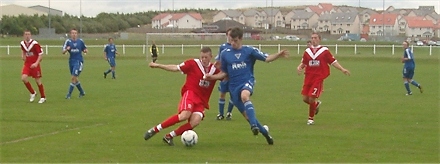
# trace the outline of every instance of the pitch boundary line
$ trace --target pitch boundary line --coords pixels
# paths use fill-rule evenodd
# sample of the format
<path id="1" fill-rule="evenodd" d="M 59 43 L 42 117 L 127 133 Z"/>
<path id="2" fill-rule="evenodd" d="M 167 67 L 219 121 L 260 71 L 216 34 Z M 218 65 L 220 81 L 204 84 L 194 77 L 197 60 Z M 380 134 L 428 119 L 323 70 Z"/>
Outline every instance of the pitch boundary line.
<path id="1" fill-rule="evenodd" d="M 99 127 L 97 126 L 102 126 L 105 124 L 101 123 L 96 124 L 87 126 L 79 127 L 70 129 L 60 130 L 49 133 L 42 134 L 28 137 L 18 139 L 10 141 L 2 142 L 1 141 L 0 145 L 4 145 L 8 144 L 21 142 L 24 141 L 31 140 L 37 138 L 53 135 L 55 135 L 59 133 L 71 131 L 76 130 L 88 128 Z"/>

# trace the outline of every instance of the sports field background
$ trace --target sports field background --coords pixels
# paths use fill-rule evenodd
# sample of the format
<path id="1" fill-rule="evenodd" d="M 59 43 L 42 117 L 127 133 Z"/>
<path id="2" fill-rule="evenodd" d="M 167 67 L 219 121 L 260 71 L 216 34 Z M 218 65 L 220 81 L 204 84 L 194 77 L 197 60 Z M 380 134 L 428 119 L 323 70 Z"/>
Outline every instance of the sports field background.
<path id="1" fill-rule="evenodd" d="M 402 49 L 396 48 L 396 55 L 391 55 L 391 50 L 378 48 L 376 56 L 371 54 L 371 49 L 357 49 L 361 53 L 354 55 L 352 49 L 340 48 L 336 57 L 342 65 L 351 71 L 352 76 L 346 76 L 332 67 L 332 74 L 325 82 L 321 111 L 315 118 L 316 124 L 312 126 L 306 126 L 308 107 L 302 102 L 300 93 L 303 77 L 296 74 L 296 69 L 301 55 L 296 54 L 296 48 L 288 49 L 292 52 L 290 58 L 268 63 L 258 62 L 255 67 L 256 84 L 255 93 L 252 98 L 260 122 L 268 125 L 275 142 L 273 146 L 268 146 L 263 136 L 254 138 L 247 123 L 234 108 L 232 121 L 217 121 L 218 91 L 214 91 L 210 101 L 211 109 L 206 112 L 206 118 L 195 130 L 199 136 L 199 142 L 195 147 L 187 148 L 180 143 L 179 138 L 175 138 L 176 146 L 170 147 L 161 142 L 161 137 L 178 126 L 174 126 L 165 130 L 148 141 L 143 140 L 144 132 L 177 111 L 177 104 L 180 98 L 180 88 L 184 81 L 185 75 L 149 68 L 141 48 L 127 49 L 126 54 L 117 57 L 117 80 L 103 79 L 102 74 L 109 67 L 103 57 L 101 47 L 89 48 L 89 52 L 85 57 L 85 67 L 80 79 L 87 95 L 80 99 L 76 88 L 70 100 L 64 99 L 69 83 L 68 56 L 57 53 L 58 48 L 50 49 L 51 54 L 44 56 L 42 64 L 44 82 L 48 101 L 44 104 L 28 103 L 29 94 L 20 80 L 20 75 L 22 64 L 18 49 L 11 50 L 11 55 L 6 55 L 6 50 L 0 47 L 1 108 L 0 143 L 1 147 L 0 162 L 5 163 L 19 162 L 24 163 L 70 162 L 81 163 L 143 163 L 174 162 L 197 163 L 245 163 L 342 162 L 383 163 L 388 162 L 439 163 L 439 117 L 440 67 L 439 63 L 440 47 L 434 47 L 432 56 L 428 55 L 427 47 L 415 47 L 416 71 L 414 79 L 423 85 L 425 92 L 420 94 L 415 86 L 410 86 L 415 94 L 406 97 L 401 75 L 402 65 L 400 61 Z M 158 62 L 168 64 L 178 64 L 186 59 L 198 56 L 199 47 L 187 48 L 182 56 L 180 48 L 167 48 L 164 54 L 160 54 Z M 106 40 L 86 40 L 87 45 L 104 45 Z M 61 45 L 63 41 L 47 41 L 41 40 L 40 44 Z M 13 40 L 5 40 L 0 45 L 12 45 L 19 42 Z M 271 53 L 276 53 L 276 47 L 267 47 L 262 50 Z M 133 45 L 135 41 L 126 41 L 126 45 Z M 122 45 L 121 41 L 116 41 L 116 45 Z M 218 47 L 211 47 L 216 52 Z M 221 44 L 214 42 L 208 44 Z"/>

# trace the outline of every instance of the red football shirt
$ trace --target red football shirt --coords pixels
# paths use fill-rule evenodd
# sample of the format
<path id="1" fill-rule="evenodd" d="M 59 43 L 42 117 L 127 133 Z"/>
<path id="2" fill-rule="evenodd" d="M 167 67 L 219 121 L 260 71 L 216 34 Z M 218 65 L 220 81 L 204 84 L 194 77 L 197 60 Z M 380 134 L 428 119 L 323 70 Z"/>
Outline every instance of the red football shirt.
<path id="1" fill-rule="evenodd" d="M 191 90 L 193 92 L 203 101 L 203 105 L 204 105 L 206 109 L 209 109 L 209 100 L 212 92 L 215 85 L 216 80 L 204 80 L 203 77 L 206 74 L 215 74 L 221 71 L 217 69 L 216 69 L 214 65 L 215 64 L 210 63 L 208 67 L 204 67 L 201 62 L 200 59 L 189 59 L 191 60 L 187 60 L 179 65 L 178 64 L 178 69 L 183 73 L 187 75 L 185 83 L 181 90 L 181 94 L 183 95 L 187 90 Z"/>
<path id="2" fill-rule="evenodd" d="M 337 61 L 334 57 L 330 52 L 327 47 L 319 46 L 315 47 L 310 47 L 306 49 L 303 55 L 302 62 L 305 66 L 306 64 L 305 70 L 305 74 L 308 75 L 317 76 L 322 78 L 323 79 L 327 78 L 330 74 L 330 70 L 329 65 Z"/>
<path id="3" fill-rule="evenodd" d="M 25 64 L 32 64 L 36 62 L 39 56 L 43 54 L 43 51 L 41 47 L 38 43 L 37 41 L 31 39 L 29 42 L 23 41 L 20 43 L 22 51 L 26 54 L 26 57 Z"/>

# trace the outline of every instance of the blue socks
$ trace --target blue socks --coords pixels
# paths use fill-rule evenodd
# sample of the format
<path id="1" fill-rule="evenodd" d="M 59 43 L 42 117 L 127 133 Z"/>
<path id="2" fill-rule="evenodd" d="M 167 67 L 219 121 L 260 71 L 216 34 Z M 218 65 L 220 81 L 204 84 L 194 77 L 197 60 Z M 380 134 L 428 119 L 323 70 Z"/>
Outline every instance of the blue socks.
<path id="1" fill-rule="evenodd" d="M 75 84 L 71 83 L 70 83 L 68 91 L 68 95 L 72 95 L 70 94 L 72 93 L 75 86 Z"/>
<path id="2" fill-rule="evenodd" d="M 83 94 L 85 93 L 82 87 L 81 86 L 80 82 L 79 81 L 75 84 L 80 93 Z"/>
<path id="3" fill-rule="evenodd" d="M 115 70 L 110 71 L 112 72 L 112 78 L 115 78 Z"/>
<path id="4" fill-rule="evenodd" d="M 419 87 L 419 84 L 414 80 L 412 80 L 411 84 L 417 87 Z"/>
<path id="5" fill-rule="evenodd" d="M 225 99 L 220 98 L 219 101 L 219 114 L 223 116 L 224 114 Z"/>
<path id="6" fill-rule="evenodd" d="M 257 126 L 258 121 L 257 121 L 255 113 L 254 107 L 251 101 L 248 101 L 244 102 L 244 103 L 246 114 L 249 120 L 250 125 L 253 126 Z"/>
<path id="7" fill-rule="evenodd" d="M 407 93 L 411 93 L 410 86 L 409 88 L 409 84 L 406 80 L 404 83 L 404 85 L 407 91 Z"/>
<path id="8" fill-rule="evenodd" d="M 231 99 L 229 101 L 228 108 L 227 112 L 230 113 L 232 112 L 234 105 Z"/>

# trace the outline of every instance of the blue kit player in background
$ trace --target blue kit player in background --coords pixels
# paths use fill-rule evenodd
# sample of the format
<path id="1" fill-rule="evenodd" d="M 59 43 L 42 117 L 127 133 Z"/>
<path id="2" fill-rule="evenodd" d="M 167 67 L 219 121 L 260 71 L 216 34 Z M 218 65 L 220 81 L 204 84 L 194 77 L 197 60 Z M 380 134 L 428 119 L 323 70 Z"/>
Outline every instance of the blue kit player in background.
<path id="1" fill-rule="evenodd" d="M 423 93 L 423 91 L 422 86 L 412 79 L 414 75 L 415 65 L 414 57 L 413 53 L 409 47 L 409 42 L 405 41 L 401 44 L 403 44 L 404 52 L 403 58 L 401 59 L 404 64 L 403 73 L 403 77 L 404 85 L 406 89 L 407 93 L 406 95 L 412 95 L 409 84 L 410 83 L 415 86 L 419 88 L 420 92 Z"/>
<path id="2" fill-rule="evenodd" d="M 117 54 L 118 54 L 115 44 L 113 42 L 113 38 L 109 38 L 108 41 L 109 43 L 105 46 L 104 51 L 104 56 L 105 60 L 109 63 L 110 67 L 107 71 L 104 72 L 104 78 L 106 78 L 108 73 L 112 72 L 112 79 L 116 79 L 115 74 L 115 70 L 116 64 L 115 59 Z"/>
<path id="3" fill-rule="evenodd" d="M 288 57 L 288 51 L 284 50 L 272 55 L 270 55 L 263 53 L 258 49 L 251 46 L 246 46 L 242 45 L 243 31 L 241 28 L 232 28 L 230 32 L 230 39 L 231 47 L 224 50 L 221 54 L 221 66 L 222 72 L 215 75 L 206 75 L 206 80 L 219 80 L 228 77 L 229 79 L 229 89 L 231 98 L 234 104 L 248 121 L 251 127 L 251 130 L 255 136 L 260 132 L 266 139 L 269 145 L 273 145 L 273 139 L 269 134 L 269 133 L 257 120 L 254 107 L 250 99 L 253 92 L 254 78 L 253 71 L 256 60 L 259 60 L 267 62 L 271 62 L 281 57 Z"/>
<path id="4" fill-rule="evenodd" d="M 216 117 L 217 120 L 223 120 L 225 117 L 224 117 L 225 97 L 227 92 L 229 92 L 228 84 L 228 79 L 226 78 L 221 81 L 218 88 L 220 93 L 219 104 L 219 113 Z M 221 65 L 221 60 L 220 62 L 221 56 L 221 52 L 226 49 L 231 47 L 231 45 L 229 42 L 230 38 L 229 37 L 229 33 L 231 29 L 230 27 L 226 32 L 227 40 L 227 42 L 221 45 L 219 49 L 219 53 L 215 58 L 216 62 L 215 64 L 218 69 L 220 69 Z M 227 113 L 226 114 L 226 120 L 231 120 L 232 118 L 232 111 L 234 106 L 231 99 L 229 101 Z"/>
<path id="5" fill-rule="evenodd" d="M 77 37 L 78 33 L 76 29 L 71 29 L 70 34 L 71 38 L 66 40 L 63 46 L 63 54 L 67 53 L 68 51 L 70 55 L 69 60 L 69 66 L 71 77 L 71 82 L 69 86 L 68 92 L 65 98 L 70 99 L 72 93 L 75 86 L 77 87 L 80 93 L 79 96 L 80 98 L 86 95 L 82 87 L 78 78 L 83 68 L 83 61 L 84 63 L 82 52 L 87 53 L 87 48 L 83 40 L 78 38 Z"/>

